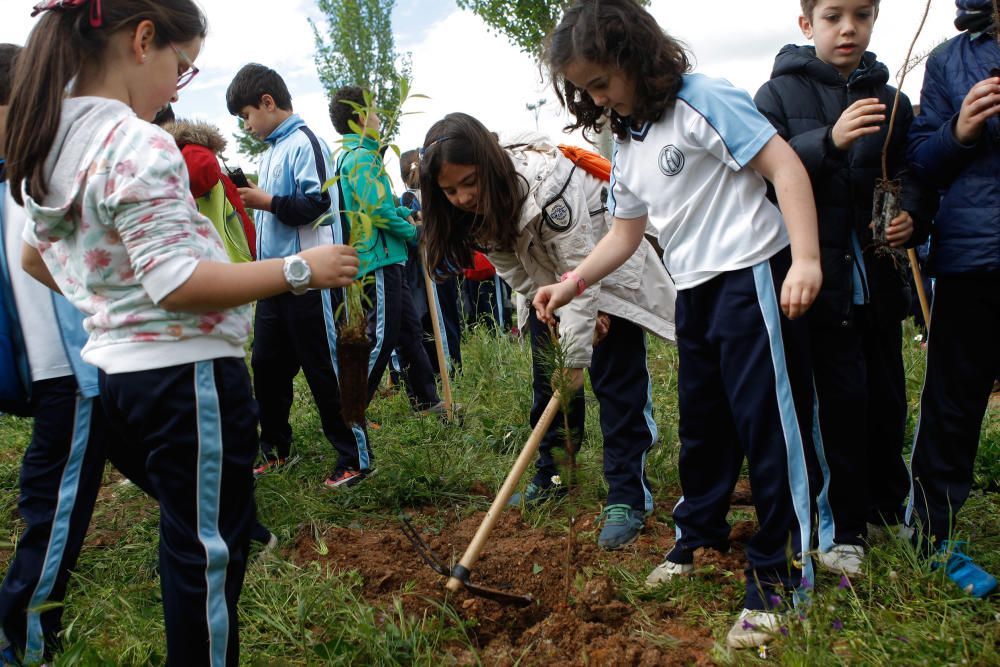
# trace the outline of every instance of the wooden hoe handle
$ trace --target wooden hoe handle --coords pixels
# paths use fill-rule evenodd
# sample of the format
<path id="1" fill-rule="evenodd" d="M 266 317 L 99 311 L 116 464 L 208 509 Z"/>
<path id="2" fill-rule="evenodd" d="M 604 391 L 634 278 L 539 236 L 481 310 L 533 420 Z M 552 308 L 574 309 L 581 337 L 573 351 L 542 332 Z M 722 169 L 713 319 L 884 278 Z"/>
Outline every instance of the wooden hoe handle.
<path id="1" fill-rule="evenodd" d="M 435 343 L 436 354 L 444 393 L 444 403 L 447 417 L 449 421 L 454 421 L 454 413 L 452 392 L 448 367 L 446 363 L 443 349 L 442 332 L 438 317 L 438 312 L 436 288 L 427 269 L 426 260 L 422 264 L 422 269 L 430 314 Z"/>
<path id="2" fill-rule="evenodd" d="M 534 458 L 542 438 L 552 423 L 561 406 L 558 391 L 553 395 L 532 431 L 528 439 L 459 563 L 446 583 L 448 591 L 457 592 L 464 586 L 461 577 L 467 578 L 475 564 L 495 524 L 517 486 L 525 471 Z"/>

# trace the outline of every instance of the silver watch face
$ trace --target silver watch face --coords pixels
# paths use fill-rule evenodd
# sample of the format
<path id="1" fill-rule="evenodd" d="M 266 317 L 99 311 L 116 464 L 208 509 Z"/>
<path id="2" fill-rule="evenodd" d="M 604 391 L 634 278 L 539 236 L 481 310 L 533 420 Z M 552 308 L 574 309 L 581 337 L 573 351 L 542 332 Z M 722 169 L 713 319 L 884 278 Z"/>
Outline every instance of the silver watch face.
<path id="1" fill-rule="evenodd" d="M 289 280 L 297 283 L 310 280 L 310 269 L 308 263 L 301 258 L 296 257 L 291 259 L 287 264 L 287 276 Z"/>

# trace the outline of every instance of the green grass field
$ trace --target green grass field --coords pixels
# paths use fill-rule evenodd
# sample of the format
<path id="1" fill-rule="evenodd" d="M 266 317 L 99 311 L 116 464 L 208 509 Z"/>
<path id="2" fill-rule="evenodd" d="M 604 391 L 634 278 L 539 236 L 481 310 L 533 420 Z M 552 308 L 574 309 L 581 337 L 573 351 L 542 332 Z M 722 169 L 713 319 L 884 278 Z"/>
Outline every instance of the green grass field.
<path id="1" fill-rule="evenodd" d="M 379 588 L 361 567 L 340 567 L 324 555 L 349 550 L 352 538 L 392 526 L 401 507 L 419 513 L 426 534 L 484 511 L 529 433 L 530 365 L 527 348 L 505 337 L 474 331 L 463 344 L 464 370 L 455 383 L 456 398 L 464 407 L 464 424 L 452 427 L 432 418 L 415 418 L 400 393 L 377 398 L 369 416 L 382 426 L 372 434 L 379 473 L 354 490 L 332 493 L 321 485 L 333 461 L 305 382 L 298 378 L 292 418 L 297 463 L 258 482 L 257 497 L 261 519 L 283 540 L 276 556 L 250 565 L 240 606 L 242 665 L 340 664 L 344 665 L 555 664 L 546 652 L 543 617 L 515 648 L 486 650 L 482 644 L 490 610 L 393 578 Z M 766 661 L 783 664 L 1000 665 L 1000 599 L 973 600 L 916 559 L 907 544 L 893 543 L 871 549 L 865 577 L 842 587 L 833 575 L 820 576 L 810 603 L 788 619 L 783 632 L 768 647 Z M 611 557 L 587 556 L 575 573 L 573 607 L 600 577 L 614 582 L 613 607 L 619 610 L 621 642 L 657 648 L 660 662 L 650 662 L 649 654 L 599 652 L 588 640 L 562 661 L 578 664 L 745 664 L 765 661 L 756 651 L 733 653 L 723 648 L 725 634 L 739 608 L 740 568 L 707 566 L 697 576 L 645 592 L 641 581 L 662 556 L 659 546 L 671 534 L 670 509 L 679 492 L 677 469 L 676 355 L 672 347 L 656 342 L 650 352 L 656 414 L 662 441 L 647 460 L 657 504 L 648 532 L 660 537 Z M 66 602 L 64 648 L 56 665 L 161 665 L 165 649 L 157 566 L 157 510 L 139 491 L 110 471 Z M 979 563 L 1000 575 L 1000 495 L 984 490 L 1000 478 L 1000 408 L 993 407 L 983 431 L 973 494 L 961 515 L 957 531 Z M 588 410 L 589 445 L 581 453 L 581 482 L 575 502 L 524 513 L 522 529 L 555 541 L 563 539 L 573 507 L 589 522 L 598 512 L 606 490 L 601 475 L 597 410 Z M 15 513 L 19 463 L 30 434 L 30 421 L 0 416 L 0 567 L 5 569 L 22 526 Z M 923 371 L 923 353 L 909 330 L 904 345 L 910 400 L 910 432 Z M 537 579 L 562 575 L 536 562 L 531 571 Z M 402 548 L 392 557 L 419 566 L 416 553 Z M 746 509 L 733 511 L 734 521 L 753 518 Z M 594 541 L 594 531 L 582 530 L 580 541 Z"/>

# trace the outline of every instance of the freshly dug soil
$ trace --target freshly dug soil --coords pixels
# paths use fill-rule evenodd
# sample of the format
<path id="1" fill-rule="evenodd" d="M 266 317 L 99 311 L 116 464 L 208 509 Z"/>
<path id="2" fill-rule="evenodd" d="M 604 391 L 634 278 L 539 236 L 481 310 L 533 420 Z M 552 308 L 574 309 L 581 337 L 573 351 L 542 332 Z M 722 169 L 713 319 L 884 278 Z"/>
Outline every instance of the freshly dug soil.
<path id="1" fill-rule="evenodd" d="M 402 598 L 405 610 L 416 614 L 432 607 L 428 599 L 449 603 L 461 617 L 470 621 L 469 632 L 483 665 L 713 665 L 709 652 L 716 641 L 705 624 L 685 619 L 685 610 L 673 601 L 642 600 L 625 601 L 609 573 L 617 564 L 635 571 L 642 578 L 660 561 L 674 540 L 670 527 L 650 521 L 637 542 L 613 553 L 597 548 L 594 515 L 586 515 L 579 520 L 572 599 L 566 603 L 566 533 L 533 528 L 523 521 L 519 509 L 507 510 L 499 520 L 473 572 L 472 582 L 534 596 L 533 605 L 520 609 L 462 593 L 449 596 L 444 589 L 445 579 L 426 566 L 410 542 L 393 523 L 363 529 L 332 527 L 322 537 L 329 552 L 321 556 L 311 527 L 303 526 L 286 556 L 296 564 L 320 560 L 344 571 L 357 570 L 364 582 L 364 596 L 371 604 L 389 607 L 411 581 L 411 591 Z M 742 542 L 753 532 L 753 522 L 743 521 L 734 526 L 732 550 L 727 555 L 712 551 L 696 552 L 699 575 L 733 588 L 717 600 L 698 600 L 703 609 L 728 611 L 742 597 L 744 559 Z M 428 544 L 448 566 L 458 560 L 481 522 L 483 512 L 459 520 L 436 509 L 411 510 L 412 520 Z M 456 647 L 454 656 L 460 665 L 476 663 L 466 647 Z"/>
<path id="2" fill-rule="evenodd" d="M 347 424 L 352 425 L 364 423 L 368 399 L 368 370 L 370 350 L 370 343 L 363 327 L 355 328 L 342 325 L 338 331 L 337 348 L 337 356 L 339 367 L 339 384 L 342 416 Z"/>

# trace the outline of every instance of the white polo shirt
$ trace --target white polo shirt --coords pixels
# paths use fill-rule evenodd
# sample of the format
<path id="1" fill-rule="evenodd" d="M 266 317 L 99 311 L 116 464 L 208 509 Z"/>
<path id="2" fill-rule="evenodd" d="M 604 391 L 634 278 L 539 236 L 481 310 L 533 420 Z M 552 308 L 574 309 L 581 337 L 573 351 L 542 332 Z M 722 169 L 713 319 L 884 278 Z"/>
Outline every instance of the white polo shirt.
<path id="1" fill-rule="evenodd" d="M 692 73 L 685 76 L 675 103 L 665 111 L 660 120 L 633 131 L 628 139 L 615 143 L 609 209 L 615 217 L 627 219 L 648 215 L 650 225 L 656 229 L 664 263 L 679 290 L 695 287 L 722 273 L 749 267 L 769 258 L 790 243 L 780 212 L 766 197 L 766 182 L 753 168 L 744 168 L 777 132 L 757 110 L 749 94 L 724 80 Z"/>

